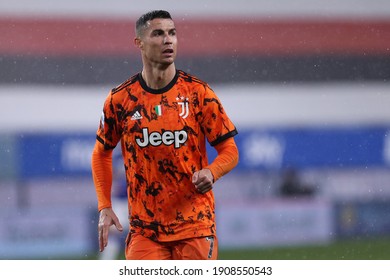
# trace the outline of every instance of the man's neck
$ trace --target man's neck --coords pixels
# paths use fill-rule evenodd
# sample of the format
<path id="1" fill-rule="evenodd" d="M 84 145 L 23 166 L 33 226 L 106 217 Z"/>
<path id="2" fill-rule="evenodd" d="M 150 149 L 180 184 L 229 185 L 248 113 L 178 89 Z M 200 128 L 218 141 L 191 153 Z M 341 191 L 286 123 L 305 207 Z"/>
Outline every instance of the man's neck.
<path id="1" fill-rule="evenodd" d="M 174 64 L 173 63 L 166 68 L 167 69 L 162 69 L 150 67 L 144 67 L 142 71 L 142 77 L 144 80 L 147 86 L 153 89 L 159 89 L 163 88 L 169 84 L 173 79 L 176 73 L 176 69 Z"/>

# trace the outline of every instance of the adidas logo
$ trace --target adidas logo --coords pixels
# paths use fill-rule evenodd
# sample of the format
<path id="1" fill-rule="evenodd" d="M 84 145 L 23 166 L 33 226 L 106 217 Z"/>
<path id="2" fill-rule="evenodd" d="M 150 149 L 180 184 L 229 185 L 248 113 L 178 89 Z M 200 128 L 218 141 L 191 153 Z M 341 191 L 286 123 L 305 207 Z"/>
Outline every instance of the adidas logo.
<path id="1" fill-rule="evenodd" d="M 140 111 L 136 111 L 131 118 L 131 120 L 137 120 L 142 119 L 142 117 L 140 113 L 138 112 Z"/>

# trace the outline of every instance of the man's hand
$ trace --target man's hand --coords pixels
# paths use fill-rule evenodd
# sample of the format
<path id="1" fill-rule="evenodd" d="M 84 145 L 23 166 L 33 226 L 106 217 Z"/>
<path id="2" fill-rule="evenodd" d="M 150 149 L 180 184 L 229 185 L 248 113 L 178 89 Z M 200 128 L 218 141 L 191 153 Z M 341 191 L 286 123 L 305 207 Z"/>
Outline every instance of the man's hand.
<path id="1" fill-rule="evenodd" d="M 101 253 L 107 245 L 108 244 L 108 240 L 109 230 L 111 225 L 115 225 L 116 229 L 122 232 L 123 228 L 119 221 L 118 217 L 117 217 L 112 208 L 105 208 L 100 211 L 98 227 L 99 249 Z"/>
<path id="2" fill-rule="evenodd" d="M 199 171 L 196 171 L 193 175 L 192 179 L 192 183 L 194 184 L 197 191 L 203 194 L 211 190 L 214 180 L 213 176 L 210 170 L 208 169 L 203 169 Z"/>

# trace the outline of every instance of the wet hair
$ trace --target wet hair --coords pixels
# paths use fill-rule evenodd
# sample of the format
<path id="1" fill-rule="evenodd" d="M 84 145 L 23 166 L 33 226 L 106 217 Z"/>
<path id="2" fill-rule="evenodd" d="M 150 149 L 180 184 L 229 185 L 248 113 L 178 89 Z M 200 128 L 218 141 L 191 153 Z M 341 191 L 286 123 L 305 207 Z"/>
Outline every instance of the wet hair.
<path id="1" fill-rule="evenodd" d="M 153 10 L 142 15 L 136 22 L 136 29 L 135 27 L 136 36 L 138 37 L 142 36 L 143 32 L 147 26 L 147 22 L 154 19 L 158 18 L 163 19 L 172 19 L 170 13 L 164 10 Z"/>

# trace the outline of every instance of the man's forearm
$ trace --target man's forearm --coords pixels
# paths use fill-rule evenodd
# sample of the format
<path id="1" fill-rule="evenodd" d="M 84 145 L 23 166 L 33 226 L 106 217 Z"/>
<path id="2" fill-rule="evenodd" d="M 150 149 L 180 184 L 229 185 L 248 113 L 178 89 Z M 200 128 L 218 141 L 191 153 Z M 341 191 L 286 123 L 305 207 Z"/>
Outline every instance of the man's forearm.
<path id="1" fill-rule="evenodd" d="M 238 163 L 239 154 L 237 147 L 235 143 L 234 138 L 229 138 L 215 146 L 216 151 L 217 150 L 218 154 L 212 163 L 208 166 L 206 168 L 210 169 L 214 177 L 214 182 L 216 181 L 224 175 L 231 171 Z"/>
<path id="2" fill-rule="evenodd" d="M 112 150 L 106 151 L 103 146 L 98 140 L 95 145 L 94 149 L 92 153 L 92 163 L 91 161 L 92 174 L 98 201 L 98 210 L 112 206 L 111 201 L 112 172 Z"/>

